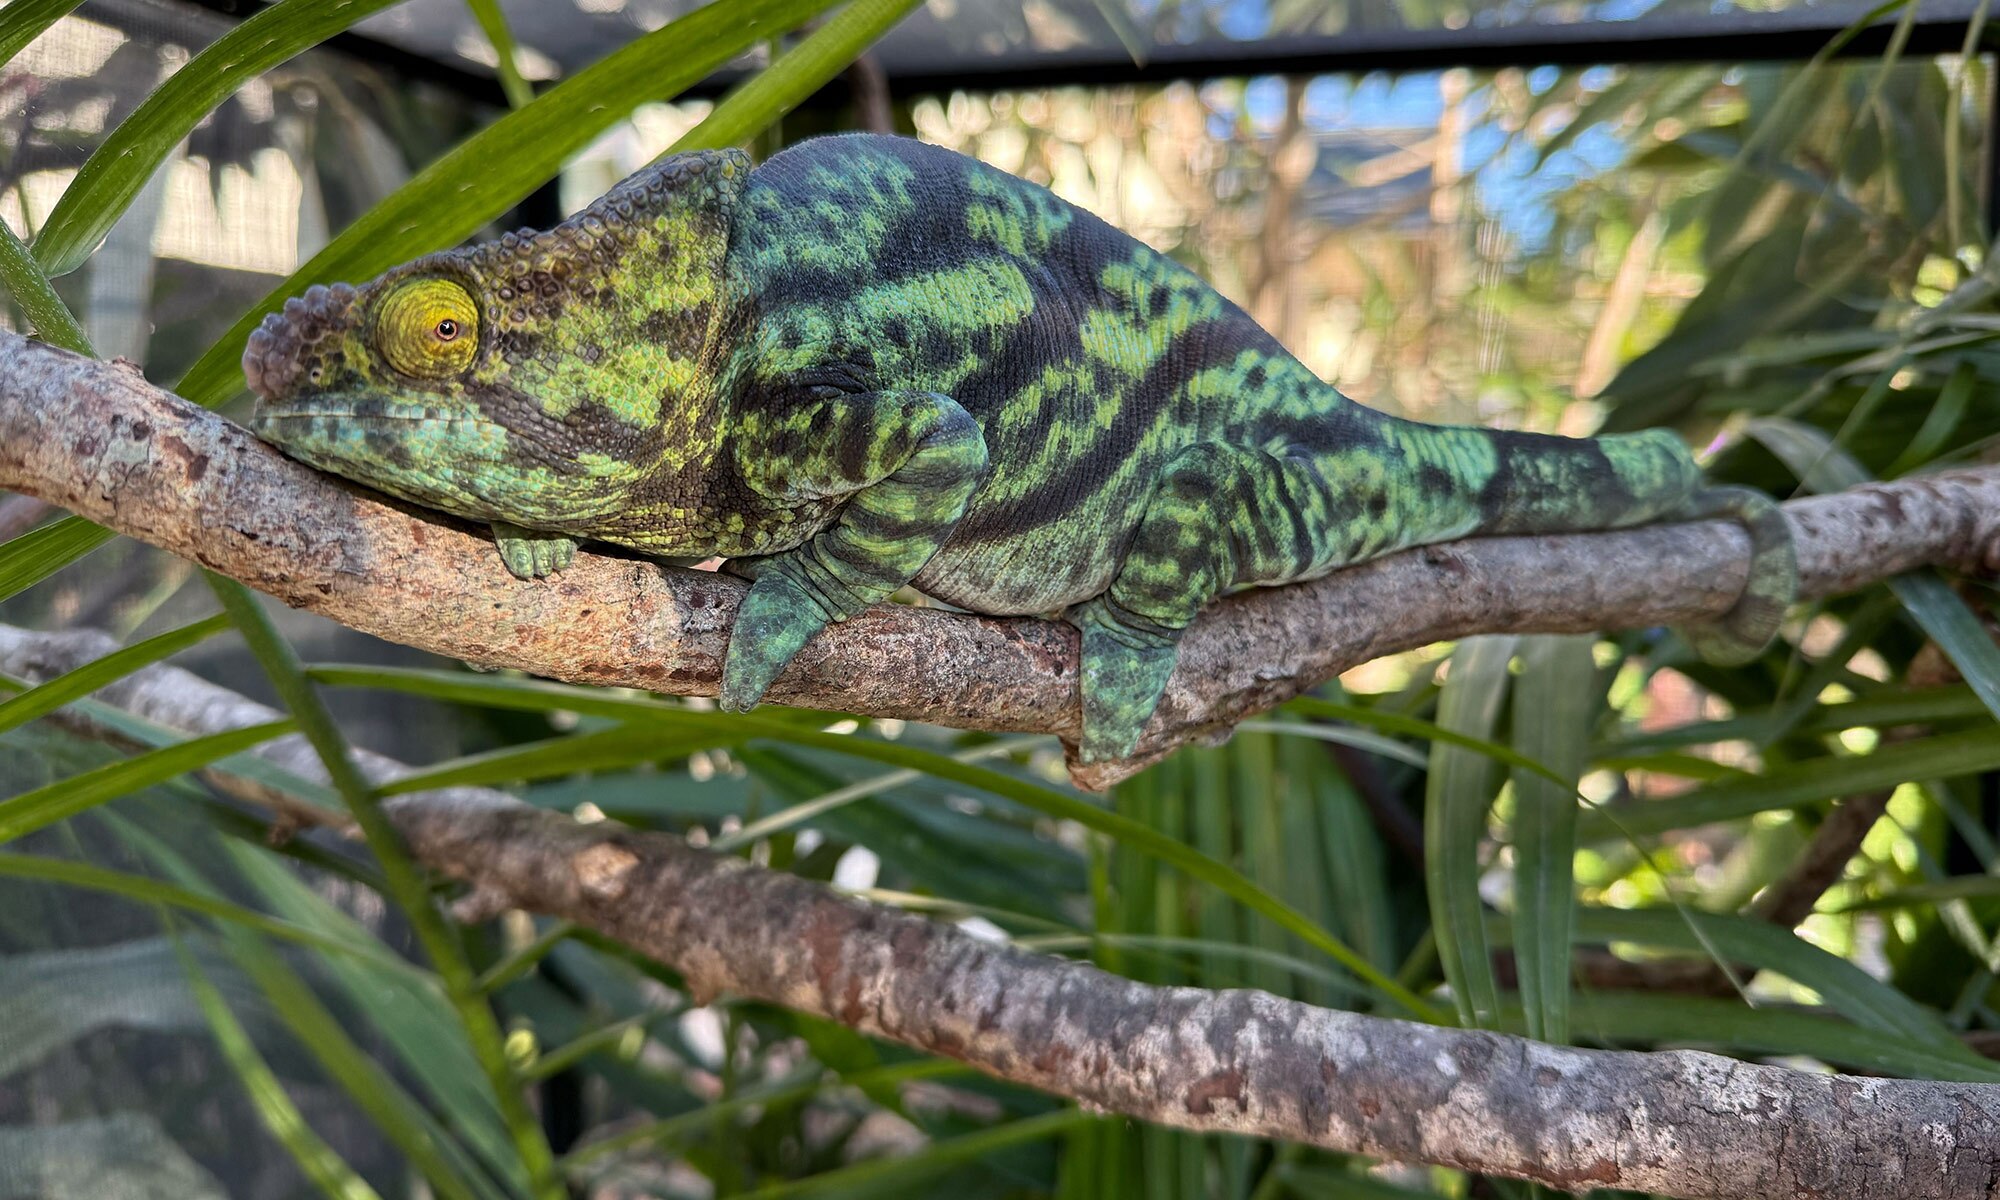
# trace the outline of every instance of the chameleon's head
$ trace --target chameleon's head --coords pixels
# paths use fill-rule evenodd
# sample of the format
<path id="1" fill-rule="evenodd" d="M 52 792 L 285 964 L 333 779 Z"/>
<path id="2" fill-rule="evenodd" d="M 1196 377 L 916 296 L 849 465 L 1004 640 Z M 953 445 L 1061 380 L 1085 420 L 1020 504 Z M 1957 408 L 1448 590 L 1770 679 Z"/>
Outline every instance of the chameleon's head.
<path id="1" fill-rule="evenodd" d="M 480 401 L 498 380 L 487 363 L 494 323 L 482 310 L 483 280 L 446 255 L 397 269 L 365 287 L 317 285 L 291 300 L 250 336 L 243 361 L 246 379 L 258 399 L 252 429 L 296 458 L 334 473 L 454 511 L 465 511 L 525 450 Z"/>
<path id="2" fill-rule="evenodd" d="M 545 233 L 519 232 L 481 246 L 419 258 L 362 286 L 314 286 L 267 319 L 248 341 L 242 367 L 258 401 L 251 425 L 258 434 L 307 464 L 463 516 L 588 533 L 593 520 L 628 507 L 644 488 L 672 490 L 671 478 L 707 462 L 716 442 L 710 337 L 721 302 L 730 203 L 741 188 L 748 162 L 734 151 L 673 157 L 629 179 L 583 212 Z"/>

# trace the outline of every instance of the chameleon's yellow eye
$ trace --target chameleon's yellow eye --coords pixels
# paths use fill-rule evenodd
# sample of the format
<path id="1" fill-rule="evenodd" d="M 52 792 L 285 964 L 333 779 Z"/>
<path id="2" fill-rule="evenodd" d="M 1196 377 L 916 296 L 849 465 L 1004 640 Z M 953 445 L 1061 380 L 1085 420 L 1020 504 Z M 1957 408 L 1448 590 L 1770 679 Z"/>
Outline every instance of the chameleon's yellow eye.
<path id="1" fill-rule="evenodd" d="M 462 372 L 472 364 L 478 345 L 478 310 L 470 294 L 457 282 L 435 278 L 414 278 L 396 288 L 382 300 L 375 322 L 375 339 L 378 349 L 395 369 L 417 378 L 442 379 Z"/>

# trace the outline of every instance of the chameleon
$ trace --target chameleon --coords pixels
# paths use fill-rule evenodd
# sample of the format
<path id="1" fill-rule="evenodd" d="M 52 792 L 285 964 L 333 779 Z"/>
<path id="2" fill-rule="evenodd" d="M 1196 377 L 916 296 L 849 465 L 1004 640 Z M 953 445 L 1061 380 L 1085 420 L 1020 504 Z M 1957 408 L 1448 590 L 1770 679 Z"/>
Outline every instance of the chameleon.
<path id="1" fill-rule="evenodd" d="M 418 504 L 489 524 L 505 568 L 522 579 L 560 572 L 587 540 L 671 562 L 714 557 L 750 583 L 729 633 L 718 702 L 728 712 L 751 709 L 810 638 L 907 586 L 956 608 L 996 615 L 1060 614 L 1080 631 L 1081 762 L 1130 757 L 1161 699 L 1190 621 L 1219 595 L 1304 580 L 1405 548 L 1479 535 L 1563 533 L 1719 516 L 1740 523 L 1753 545 L 1747 584 L 1729 613 L 1683 634 L 1702 656 L 1723 664 L 1755 658 L 1773 638 L 1797 589 L 1796 551 L 1776 503 L 1751 489 L 1710 486 L 1681 438 L 1667 429 L 1584 438 L 1413 422 L 1350 401 L 1191 270 L 1041 187 L 949 149 L 887 135 L 841 134 L 799 142 L 756 165 L 739 149 L 682 153 L 656 160 L 559 225 L 418 258 L 363 285 L 313 285 L 250 334 L 243 359 L 256 433 L 296 460 Z"/>

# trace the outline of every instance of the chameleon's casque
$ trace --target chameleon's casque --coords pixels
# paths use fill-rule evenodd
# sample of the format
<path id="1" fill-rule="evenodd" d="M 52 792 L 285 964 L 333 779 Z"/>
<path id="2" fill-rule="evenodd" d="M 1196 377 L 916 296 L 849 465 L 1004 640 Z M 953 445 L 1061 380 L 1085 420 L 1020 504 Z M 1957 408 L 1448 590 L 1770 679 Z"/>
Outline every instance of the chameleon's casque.
<path id="1" fill-rule="evenodd" d="M 803 142 L 756 168 L 738 151 L 677 155 L 637 174 L 560 227 L 413 261 L 362 287 L 313 287 L 252 335 L 244 360 L 260 433 L 298 459 L 416 502 L 492 523 L 506 566 L 527 578 L 566 566 L 579 539 L 603 540 L 662 557 L 722 555 L 753 583 L 732 632 L 721 693 L 725 708 L 751 707 L 812 634 L 909 584 L 953 605 L 996 615 L 1062 610 L 1083 632 L 1084 759 L 1127 755 L 1164 692 L 1181 632 L 1203 606 L 1230 589 L 1300 580 L 1395 550 L 1475 534 L 1592 530 L 1714 514 L 1742 521 L 1755 546 L 1750 585 L 1721 625 L 1689 632 L 1703 654 L 1726 660 L 1756 654 L 1774 633 L 1797 583 L 1791 540 L 1774 504 L 1753 492 L 1705 488 L 1687 449 L 1667 431 L 1582 440 L 1406 422 L 1350 403 L 1194 274 L 1049 192 L 958 154 L 910 140 L 855 134 Z"/>

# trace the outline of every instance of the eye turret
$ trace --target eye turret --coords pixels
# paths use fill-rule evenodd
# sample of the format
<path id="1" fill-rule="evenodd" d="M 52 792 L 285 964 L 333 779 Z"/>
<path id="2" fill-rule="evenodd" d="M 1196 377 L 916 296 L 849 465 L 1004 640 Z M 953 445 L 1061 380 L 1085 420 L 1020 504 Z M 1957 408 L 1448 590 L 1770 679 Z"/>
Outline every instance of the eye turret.
<path id="1" fill-rule="evenodd" d="M 409 376 L 430 380 L 449 378 L 470 368 L 477 351 L 479 311 L 470 293 L 460 284 L 449 279 L 418 277 L 399 284 L 379 301 L 373 332 L 374 345 L 393 368 Z"/>

